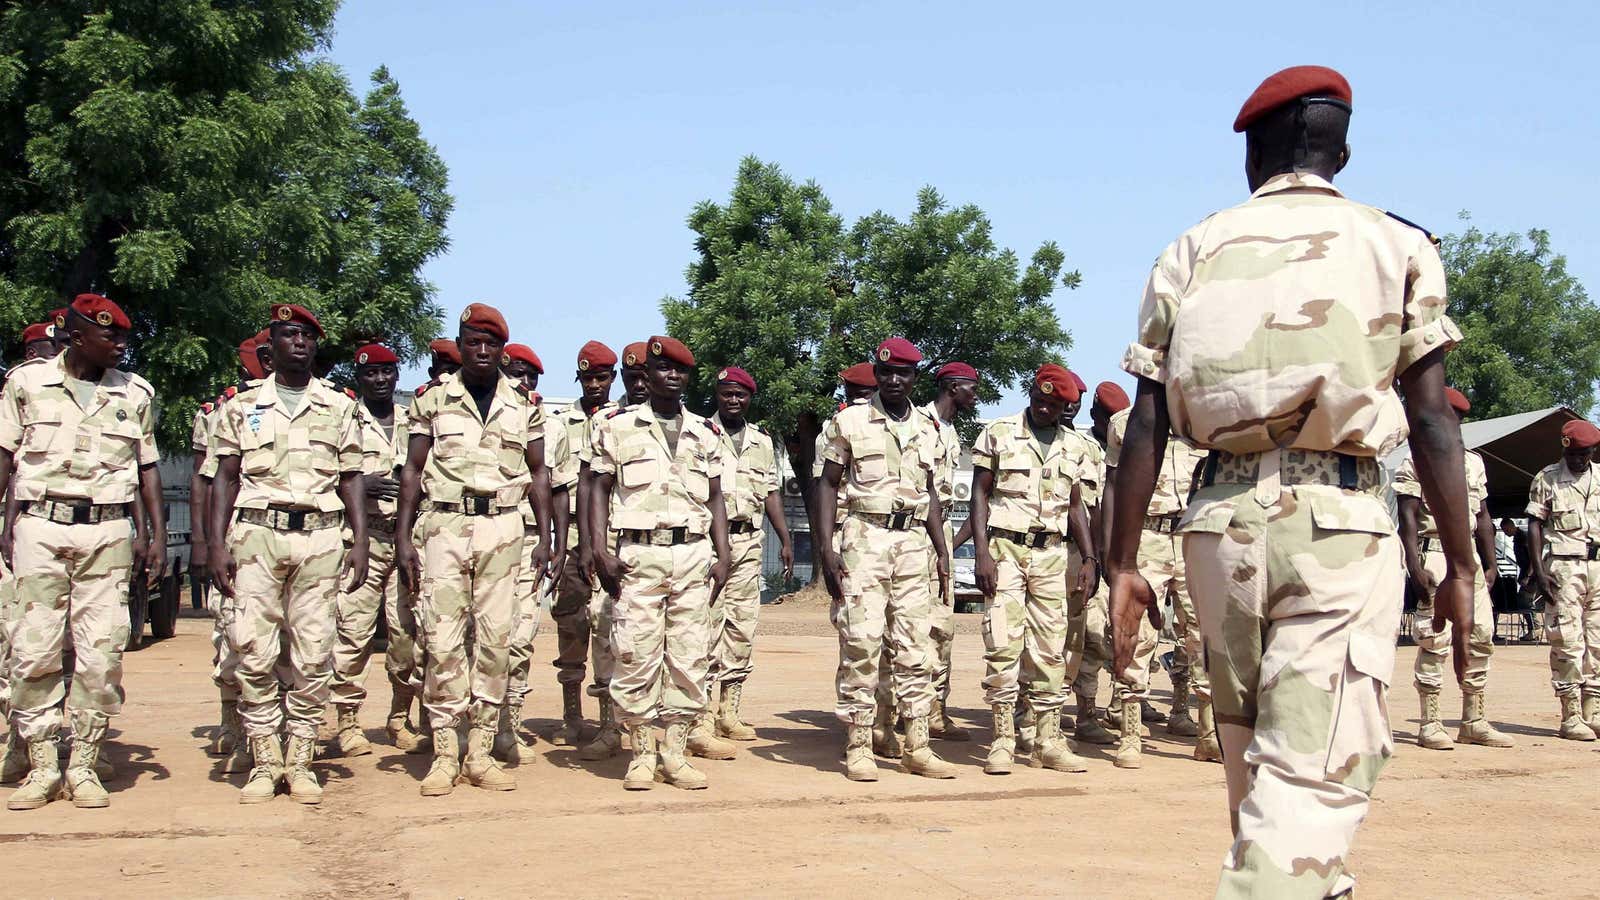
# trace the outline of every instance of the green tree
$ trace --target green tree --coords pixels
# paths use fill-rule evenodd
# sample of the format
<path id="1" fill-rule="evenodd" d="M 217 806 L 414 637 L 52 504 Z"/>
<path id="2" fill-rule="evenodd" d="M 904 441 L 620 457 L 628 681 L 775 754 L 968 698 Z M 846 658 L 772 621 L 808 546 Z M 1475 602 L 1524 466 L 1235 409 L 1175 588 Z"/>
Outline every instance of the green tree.
<path id="1" fill-rule="evenodd" d="M 337 0 L 263 0 L 247 4 L 208 0 L 173 3 L 102 1 L 10 4 L 0 16 L 0 327 L 7 336 L 83 291 L 101 291 L 119 302 L 135 322 L 131 366 L 156 386 L 163 413 L 160 438 L 164 448 L 182 447 L 194 407 L 235 376 L 234 345 L 260 328 L 272 303 L 296 302 L 315 310 L 328 332 L 323 362 L 346 359 L 355 345 L 376 338 L 388 339 L 409 359 L 438 331 L 439 312 L 419 268 L 445 247 L 444 224 L 451 206 L 444 166 L 408 115 L 394 81 L 380 68 L 363 104 L 336 66 L 315 54 L 325 50 Z"/>
<path id="2" fill-rule="evenodd" d="M 1552 251 L 1548 232 L 1534 228 L 1525 235 L 1485 233 L 1469 225 L 1462 234 L 1443 237 L 1440 253 L 1447 273 L 1450 316 L 1463 331 L 1463 341 L 1447 357 L 1447 374 L 1451 383 L 1466 394 L 1474 406 L 1470 418 L 1484 419 L 1562 404 L 1586 416 L 1595 401 L 1595 382 L 1600 376 L 1600 311 L 1589 298 L 1582 284 L 1567 271 L 1566 257 Z"/>

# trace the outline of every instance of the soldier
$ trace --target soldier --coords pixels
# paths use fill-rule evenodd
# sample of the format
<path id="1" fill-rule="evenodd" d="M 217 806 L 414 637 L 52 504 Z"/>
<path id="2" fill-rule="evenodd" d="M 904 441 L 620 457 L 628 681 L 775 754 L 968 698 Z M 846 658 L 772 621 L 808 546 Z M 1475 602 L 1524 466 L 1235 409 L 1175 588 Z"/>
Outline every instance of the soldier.
<path id="1" fill-rule="evenodd" d="M 52 326 L 51 334 L 56 346 L 55 355 L 58 355 L 66 350 L 70 343 L 70 334 L 67 325 L 68 316 L 70 309 L 66 307 L 54 311 L 49 315 L 47 323 Z"/>
<path id="2" fill-rule="evenodd" d="M 983 770 L 989 774 L 1010 774 L 1016 748 L 1012 719 L 1019 699 L 1024 699 L 1036 718 L 1035 746 L 1040 766 L 1065 772 L 1087 771 L 1060 733 L 1060 705 L 1064 696 L 1068 591 L 1087 593 L 1098 579 L 1098 560 L 1092 546 L 1080 483 L 1086 460 L 1082 445 L 1062 436 L 1059 424 L 1065 405 L 1081 396 L 1069 373 L 1059 365 L 1045 364 L 1034 376 L 1027 410 L 986 425 L 973 449 L 973 485 L 970 523 L 976 550 L 976 579 L 985 599 L 984 634 L 986 653 L 985 698 L 994 716 L 994 734 Z M 1076 571 L 1069 570 L 1068 539 L 1077 545 L 1082 562 Z"/>
<path id="3" fill-rule="evenodd" d="M 1108 562 L 1117 673 L 1131 664 L 1139 620 L 1158 598 L 1138 570 L 1143 526 L 1170 429 L 1209 451 L 1200 485 L 1183 518 L 1184 556 L 1201 625 L 1229 793 L 1235 840 L 1221 874 L 1218 897 L 1318 898 L 1350 894 L 1355 886 L 1345 861 L 1378 774 L 1393 749 L 1385 702 L 1402 607 L 1401 555 L 1377 460 L 1411 434 L 1412 456 L 1447 557 L 1435 599 L 1435 627 L 1450 620 L 1460 641 L 1470 632 L 1475 571 L 1458 423 L 1444 396 L 1444 354 L 1461 336 L 1446 314 L 1444 269 L 1426 233 L 1342 197 L 1330 181 L 1348 160 L 1349 86 L 1336 71 L 1300 66 L 1270 76 L 1245 104 L 1234 127 L 1246 133 L 1246 174 L 1253 195 L 1246 203 L 1215 214 L 1168 246 L 1153 267 L 1124 369 L 1140 379 L 1116 474 Z"/>
<path id="4" fill-rule="evenodd" d="M 597 571 L 607 591 L 615 598 L 612 644 L 616 669 L 609 685 L 634 753 L 622 785 L 629 790 L 649 789 L 656 777 L 683 789 L 705 789 L 707 777 L 690 765 L 686 753 L 690 726 L 705 711 L 712 596 L 726 585 L 730 564 L 726 514 L 721 487 L 723 465 L 721 432 L 712 422 L 685 412 L 680 402 L 696 360 L 686 346 L 671 337 L 654 336 L 649 340 L 646 372 L 649 400 L 635 409 L 612 412 L 599 432 L 590 465 L 594 479 L 590 492 L 590 541 Z M 652 723 L 659 717 L 666 726 L 666 743 L 658 751 Z M 617 529 L 618 551 L 613 554 L 606 536 L 613 525 Z"/>
<path id="5" fill-rule="evenodd" d="M 402 474 L 397 523 L 396 559 L 404 578 L 418 591 L 418 625 L 427 638 L 428 660 L 424 699 L 434 734 L 434 762 L 419 788 L 423 797 L 450 794 L 458 777 L 486 790 L 515 790 L 516 782 L 491 755 L 507 690 L 510 644 L 517 614 L 516 582 L 526 535 L 520 510 L 524 497 L 533 504 L 538 542 L 530 564 L 541 572 L 561 553 L 560 540 L 552 544 L 549 536 L 549 477 L 544 458 L 544 412 L 522 385 L 502 376 L 500 365 L 509 330 L 501 313 L 485 304 L 473 303 L 462 312 L 458 340 L 463 367 L 420 396 L 410 409 L 409 455 Z M 472 726 L 465 760 L 459 760 L 456 726 L 469 714 Z M 428 509 L 420 523 L 421 555 L 411 533 L 425 492 Z M 476 649 L 469 665 L 467 638 L 470 621 Z"/>
<path id="6" fill-rule="evenodd" d="M 24 360 L 43 359 L 47 360 L 55 357 L 61 351 L 55 340 L 53 324 L 33 324 L 23 330 L 22 339 L 24 347 Z"/>
<path id="7" fill-rule="evenodd" d="M 1192 604 L 1178 526 L 1192 492 L 1194 479 L 1205 454 L 1191 441 L 1173 433 L 1166 442 L 1159 478 L 1143 522 L 1138 558 L 1141 576 L 1158 592 L 1157 611 L 1141 629 L 1133 668 L 1124 671 L 1113 683 L 1113 700 L 1121 733 L 1113 763 L 1120 768 L 1140 768 L 1142 751 L 1141 721 L 1159 645 L 1159 609 L 1163 598 L 1172 602 L 1178 640 L 1170 672 L 1173 688 L 1173 708 L 1167 720 L 1168 734 L 1199 737 L 1192 758 L 1204 761 L 1222 760 L 1216 738 L 1209 683 L 1202 664 L 1200 627 Z M 1108 506 L 1115 508 L 1116 473 L 1130 410 L 1112 417 L 1106 453 Z M 1200 725 L 1188 715 L 1187 698 L 1191 682 L 1198 701 Z"/>
<path id="8" fill-rule="evenodd" d="M 367 344 L 355 353 L 355 377 L 360 403 L 357 412 L 365 466 L 364 493 L 369 542 L 367 579 L 350 591 L 340 593 L 337 603 L 337 630 L 330 695 L 337 713 L 339 750 L 346 758 L 373 752 L 357 717 L 367 692 L 363 683 L 379 616 L 386 618 L 389 648 L 386 657 L 402 664 L 386 663 L 392 689 L 391 706 L 385 730 L 398 749 L 415 751 L 423 739 L 410 726 L 409 713 L 414 693 L 408 664 L 414 654 L 415 613 L 395 574 L 395 532 L 399 482 L 394 476 L 402 464 L 409 443 L 406 410 L 393 402 L 400 358 L 381 344 Z"/>
<path id="9" fill-rule="evenodd" d="M 764 534 L 762 515 L 771 524 L 780 544 L 779 555 L 785 579 L 793 573 L 792 547 L 783 512 L 775 444 L 765 429 L 747 421 L 747 413 L 757 389 L 755 379 L 742 368 L 730 366 L 719 371 L 716 387 L 717 414 L 711 419 L 723 435 L 722 452 L 725 466 L 721 481 L 727 517 L 731 557 L 730 576 L 724 589 L 713 601 L 708 710 L 689 739 L 693 749 L 697 732 L 703 734 L 708 720 L 715 718 L 713 736 L 738 741 L 755 741 L 757 733 L 740 718 L 743 686 L 752 671 L 753 646 L 760 608 Z"/>
<path id="10" fill-rule="evenodd" d="M 132 573 L 165 569 L 165 523 L 154 433 L 154 391 L 145 380 L 115 368 L 125 358 L 131 321 L 115 303 L 99 295 L 76 296 L 58 329 L 71 336 L 65 353 L 19 368 L 8 381 L 0 406 L 0 496 L 6 497 L 5 521 L 0 533 L 0 556 L 14 572 L 10 707 L 14 729 L 27 746 L 31 772 L 6 805 L 15 811 L 42 807 L 59 792 L 81 808 L 102 808 L 110 801 L 95 769 L 111 716 L 119 714 L 123 698 L 121 656 L 129 635 L 128 592 Z M 70 707 L 74 737 L 64 781 L 56 751 L 64 698 Z M 69 698 L 62 676 L 64 653 L 69 642 L 76 654 Z M 136 514 L 135 498 L 143 502 L 143 514 Z"/>
<path id="11" fill-rule="evenodd" d="M 942 366 L 935 372 L 937 391 L 935 399 L 923 408 L 939 422 L 940 456 L 935 482 L 945 517 L 946 545 L 952 554 L 957 546 L 949 516 L 955 505 L 955 480 L 962 450 L 960 436 L 954 424 L 957 416 L 970 416 L 978 406 L 976 369 L 964 362 L 952 362 Z M 932 609 L 930 637 L 934 644 L 933 659 L 934 698 L 930 721 L 930 737 L 957 742 L 970 740 L 970 733 L 951 719 L 947 709 L 951 680 L 951 660 L 955 631 L 953 584 L 947 579 L 944 592 L 935 594 Z M 892 684 L 888 671 L 880 671 L 880 680 Z M 930 590 L 936 586 L 936 574 L 930 570 Z M 946 571 L 950 566 L 950 560 L 946 560 Z"/>
<path id="12" fill-rule="evenodd" d="M 457 373 L 462 366 L 462 356 L 456 340 L 445 338 L 439 338 L 429 342 L 430 364 L 427 370 L 431 385 L 437 385 L 444 375 Z"/>
<path id="13" fill-rule="evenodd" d="M 219 414 L 212 446 L 218 463 L 210 498 L 211 572 L 219 600 L 221 622 L 237 661 L 240 712 L 255 764 L 239 797 L 242 804 L 270 802 L 281 779 L 297 803 L 319 804 L 324 791 L 310 765 L 315 753 L 317 731 L 329 699 L 339 591 L 351 591 L 366 580 L 369 552 L 362 475 L 365 464 L 355 401 L 311 373 L 318 345 L 325 335 L 316 317 L 302 306 L 273 305 L 269 339 L 273 375 L 227 400 Z M 343 524 L 350 528 L 351 544 L 347 553 L 341 531 Z M 287 750 L 280 745 L 279 731 L 288 732 Z M 287 666 L 279 654 L 287 641 Z"/>
<path id="14" fill-rule="evenodd" d="M 1550 645 L 1551 682 L 1561 708 L 1560 738 L 1592 742 L 1600 730 L 1600 492 L 1592 459 L 1600 438 L 1600 429 L 1585 421 L 1567 421 L 1562 430 L 1563 459 L 1542 469 L 1530 487 L 1528 504 L 1530 564 L 1533 576 L 1546 598 L 1545 617 L 1546 638 Z"/>
<path id="15" fill-rule="evenodd" d="M 1445 663 L 1450 657 L 1452 637 L 1449 631 L 1433 632 L 1432 593 L 1446 565 L 1436 525 L 1424 502 L 1413 462 L 1407 458 L 1394 474 L 1393 489 L 1397 497 L 1399 532 L 1406 569 L 1419 599 L 1413 630 L 1419 649 L 1414 665 L 1414 682 L 1422 705 L 1418 744 L 1434 750 L 1453 750 L 1453 744 L 1440 721 L 1439 695 Z M 1472 513 L 1472 527 L 1484 568 L 1474 590 L 1473 629 L 1466 642 L 1469 654 L 1460 683 L 1463 697 L 1463 712 L 1457 742 L 1500 748 L 1514 747 L 1514 740 L 1491 726 L 1484 714 L 1484 694 L 1493 647 L 1494 616 L 1487 587 L 1494 576 L 1494 524 L 1487 507 L 1488 488 L 1483 460 L 1476 452 L 1465 451 L 1468 505 Z M 1461 418 L 1471 409 L 1469 400 L 1455 388 L 1444 391 L 1451 406 Z"/>
<path id="16" fill-rule="evenodd" d="M 1081 744 L 1111 745 L 1119 742 L 1119 736 L 1107 730 L 1097 718 L 1097 697 L 1100 673 L 1111 661 L 1110 632 L 1107 603 L 1109 590 L 1103 577 L 1087 599 L 1072 597 L 1069 615 L 1068 673 L 1076 701 L 1077 712 L 1073 738 Z M 1104 448 L 1108 438 L 1111 417 L 1129 406 L 1129 400 L 1121 387 L 1111 382 L 1102 382 L 1096 388 L 1090 410 L 1092 426 L 1085 445 L 1090 457 L 1084 476 L 1086 488 L 1092 487 L 1089 498 L 1091 531 L 1097 554 L 1103 553 L 1109 516 L 1101 499 L 1107 479 Z"/>
<path id="17" fill-rule="evenodd" d="M 871 402 L 852 404 L 824 427 L 824 464 L 818 500 L 819 531 L 832 532 L 842 484 L 848 512 L 836 548 L 826 545 L 821 554 L 825 580 L 834 605 L 830 615 L 840 637 L 836 716 L 849 727 L 845 750 L 846 776 L 853 781 L 876 781 L 877 773 L 871 750 L 879 660 L 886 634 L 890 642 L 899 715 L 907 721 L 902 763 L 907 772 L 934 778 L 955 778 L 955 768 L 938 757 L 928 745 L 932 694 L 932 672 L 927 637 L 931 614 L 928 572 L 936 567 L 943 593 L 949 555 L 935 479 L 940 450 L 940 424 L 908 399 L 922 354 L 908 341 L 894 336 L 879 345 L 874 371 L 878 392 Z"/>

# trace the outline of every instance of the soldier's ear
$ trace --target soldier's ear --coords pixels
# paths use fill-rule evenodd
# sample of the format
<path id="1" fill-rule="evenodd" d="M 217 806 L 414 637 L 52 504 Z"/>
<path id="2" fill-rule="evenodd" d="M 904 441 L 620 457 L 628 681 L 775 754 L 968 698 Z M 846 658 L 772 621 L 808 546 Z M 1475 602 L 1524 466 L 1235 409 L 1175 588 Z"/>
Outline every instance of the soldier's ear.
<path id="1" fill-rule="evenodd" d="M 1337 159 L 1335 173 L 1341 172 L 1349 162 L 1352 154 L 1352 150 L 1349 143 L 1345 143 Z"/>

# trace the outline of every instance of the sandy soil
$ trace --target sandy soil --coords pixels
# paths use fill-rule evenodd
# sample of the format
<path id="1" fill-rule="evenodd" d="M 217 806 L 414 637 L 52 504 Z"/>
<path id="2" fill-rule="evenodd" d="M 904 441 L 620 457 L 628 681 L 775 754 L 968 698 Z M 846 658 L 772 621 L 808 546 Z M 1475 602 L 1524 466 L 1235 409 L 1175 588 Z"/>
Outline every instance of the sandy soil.
<path id="1" fill-rule="evenodd" d="M 1141 771 L 1118 770 L 1091 748 L 1091 772 L 1073 776 L 1025 768 L 1006 778 L 981 774 L 981 742 L 940 745 L 940 752 L 963 767 L 956 781 L 933 782 L 887 768 L 875 786 L 847 783 L 837 757 L 842 732 L 830 713 L 836 645 L 817 604 L 769 606 L 746 711 L 761 736 L 732 762 L 701 762 L 713 782 L 705 792 L 621 790 L 622 760 L 580 765 L 570 751 L 540 741 L 541 760 L 517 770 L 518 791 L 496 795 L 463 786 L 448 798 L 423 799 L 416 792 L 427 761 L 381 745 L 373 756 L 319 761 L 328 791 L 323 806 L 309 809 L 282 797 L 269 804 L 241 808 L 235 798 L 242 776 L 221 777 L 202 749 L 216 714 L 209 670 L 208 620 L 183 619 L 178 636 L 126 657 L 128 706 L 116 726 L 109 755 L 119 768 L 110 810 L 79 810 L 60 802 L 26 813 L 0 811 L 0 881 L 6 896 L 253 896 L 766 895 L 1075 896 L 1186 897 L 1209 895 L 1228 838 L 1221 767 L 1189 760 L 1190 742 L 1156 733 Z M 1364 897 L 1600 897 L 1593 835 L 1600 826 L 1600 745 L 1557 741 L 1543 647 L 1513 646 L 1497 653 L 1491 683 L 1492 717 L 1520 741 L 1515 751 L 1464 748 L 1443 754 L 1415 748 L 1415 704 L 1408 677 L 1413 651 L 1402 647 L 1395 703 L 1399 753 L 1382 780 L 1354 859 Z M 987 739 L 980 691 L 981 643 L 964 616 L 956 653 L 955 713 Z M 549 661 L 554 637 L 547 627 L 539 642 L 529 726 L 544 734 L 554 727 L 560 706 Z M 381 741 L 388 686 L 376 659 L 367 681 L 374 694 L 362 714 L 370 738 Z"/>

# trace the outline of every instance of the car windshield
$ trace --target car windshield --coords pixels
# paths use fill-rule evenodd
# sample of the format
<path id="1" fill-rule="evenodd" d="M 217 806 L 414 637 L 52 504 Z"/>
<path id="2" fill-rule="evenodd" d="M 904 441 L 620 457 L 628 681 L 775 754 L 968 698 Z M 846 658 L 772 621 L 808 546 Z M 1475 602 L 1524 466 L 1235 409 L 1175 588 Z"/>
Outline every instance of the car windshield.
<path id="1" fill-rule="evenodd" d="M 972 542 L 968 542 L 954 549 L 953 556 L 956 559 L 975 559 L 975 546 Z"/>

